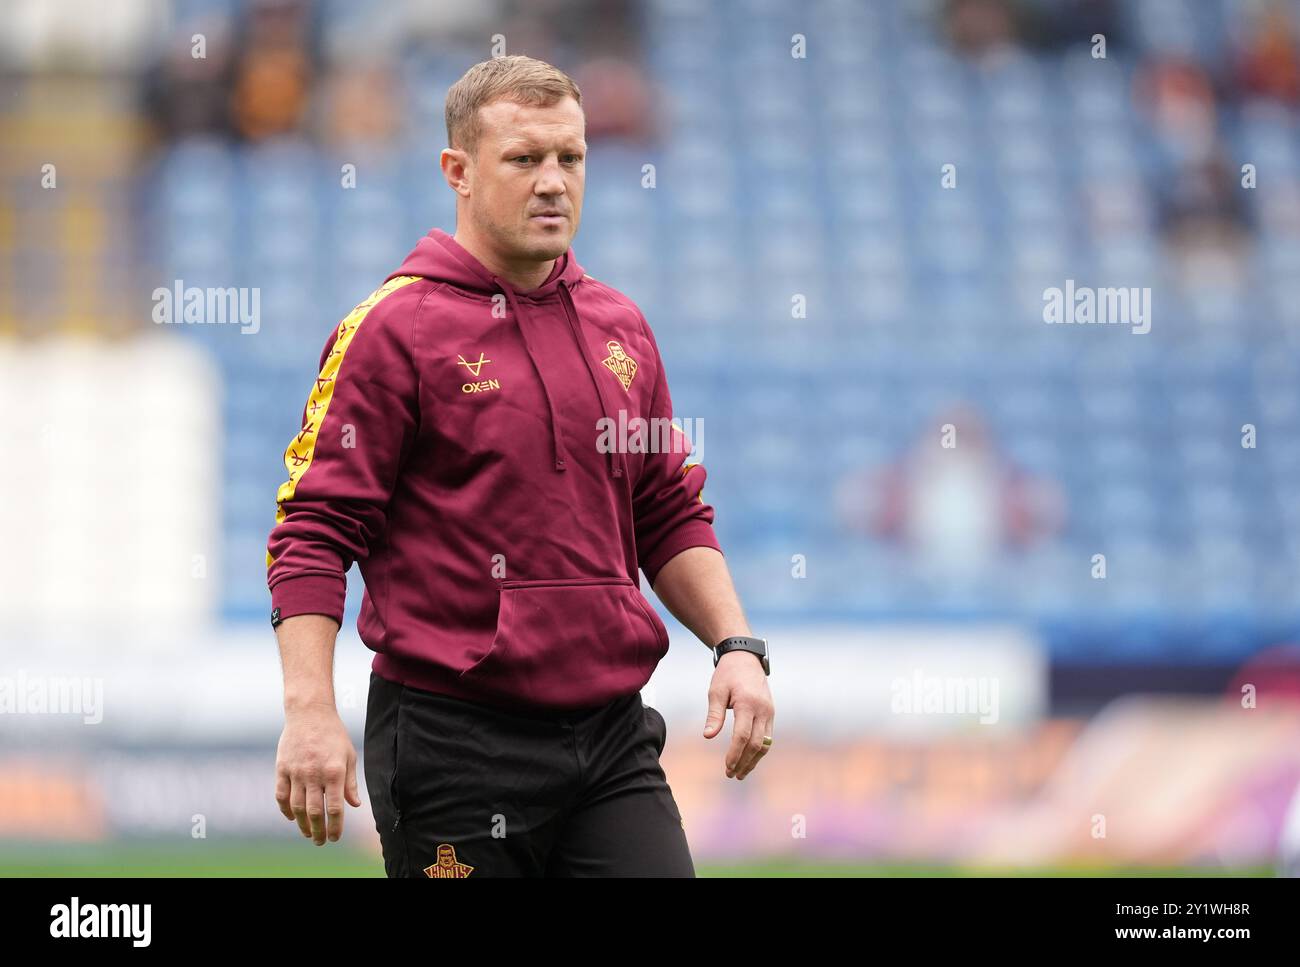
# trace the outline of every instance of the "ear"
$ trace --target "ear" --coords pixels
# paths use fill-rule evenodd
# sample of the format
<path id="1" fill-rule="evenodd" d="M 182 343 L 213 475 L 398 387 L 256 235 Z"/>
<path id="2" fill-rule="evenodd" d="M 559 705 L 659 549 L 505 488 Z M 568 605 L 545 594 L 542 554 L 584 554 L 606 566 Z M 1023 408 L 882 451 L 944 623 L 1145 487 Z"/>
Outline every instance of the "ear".
<path id="1" fill-rule="evenodd" d="M 460 149 L 445 148 L 440 155 L 440 167 L 449 186 L 460 195 L 468 198 L 470 176 L 472 165 L 468 154 Z"/>

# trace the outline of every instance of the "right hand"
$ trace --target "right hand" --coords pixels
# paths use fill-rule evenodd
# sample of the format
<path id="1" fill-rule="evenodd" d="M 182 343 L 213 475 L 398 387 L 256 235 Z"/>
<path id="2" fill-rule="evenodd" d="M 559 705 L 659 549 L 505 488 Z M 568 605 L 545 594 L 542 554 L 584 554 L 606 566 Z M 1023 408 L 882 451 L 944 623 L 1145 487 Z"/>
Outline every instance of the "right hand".
<path id="1" fill-rule="evenodd" d="M 328 841 L 337 842 L 342 834 L 344 815 L 343 800 L 354 807 L 360 806 L 356 776 L 356 752 L 335 706 L 324 703 L 287 710 L 285 725 L 278 745 L 276 769 L 276 800 L 283 815 L 290 820 L 296 820 L 304 837 L 312 839 L 318 847 Z"/>

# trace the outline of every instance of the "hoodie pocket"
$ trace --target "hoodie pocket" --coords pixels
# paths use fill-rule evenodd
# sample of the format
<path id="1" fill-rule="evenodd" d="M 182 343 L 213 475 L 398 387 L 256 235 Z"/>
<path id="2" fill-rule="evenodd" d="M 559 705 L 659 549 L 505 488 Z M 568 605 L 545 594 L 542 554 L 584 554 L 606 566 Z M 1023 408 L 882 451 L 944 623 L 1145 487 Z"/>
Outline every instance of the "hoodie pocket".
<path id="1" fill-rule="evenodd" d="M 667 629 L 630 578 L 577 578 L 502 582 L 495 636 L 487 652 L 460 675 L 461 683 L 488 696 L 522 701 L 539 706 L 566 708 L 596 706 L 641 689 L 668 648 Z"/>

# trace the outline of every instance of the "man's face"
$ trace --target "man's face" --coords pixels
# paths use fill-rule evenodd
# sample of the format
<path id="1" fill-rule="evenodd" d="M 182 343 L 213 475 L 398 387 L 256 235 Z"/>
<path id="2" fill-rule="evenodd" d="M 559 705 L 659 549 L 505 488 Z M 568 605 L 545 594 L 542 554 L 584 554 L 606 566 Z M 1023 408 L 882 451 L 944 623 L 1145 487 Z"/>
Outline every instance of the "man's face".
<path id="1" fill-rule="evenodd" d="M 475 156 L 465 170 L 466 212 L 477 233 L 504 262 L 545 261 L 557 258 L 568 250 L 579 226 L 585 179 L 585 118 L 576 100 L 567 97 L 548 107 L 528 106 L 502 100 L 491 103 L 480 109 L 482 133 Z"/>

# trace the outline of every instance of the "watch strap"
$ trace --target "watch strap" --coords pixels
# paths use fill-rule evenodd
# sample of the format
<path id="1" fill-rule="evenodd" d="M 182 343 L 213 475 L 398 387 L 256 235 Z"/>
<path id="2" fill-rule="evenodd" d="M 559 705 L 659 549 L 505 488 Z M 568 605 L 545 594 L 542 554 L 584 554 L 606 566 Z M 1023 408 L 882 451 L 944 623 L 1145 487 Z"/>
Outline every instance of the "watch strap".
<path id="1" fill-rule="evenodd" d="M 770 666 L 768 654 L 768 644 L 766 639 L 748 636 L 733 636 L 723 640 L 712 648 L 714 655 L 714 666 L 718 664 L 721 656 L 729 652 L 740 650 L 751 652 L 760 658 L 765 674 L 770 675 Z"/>

